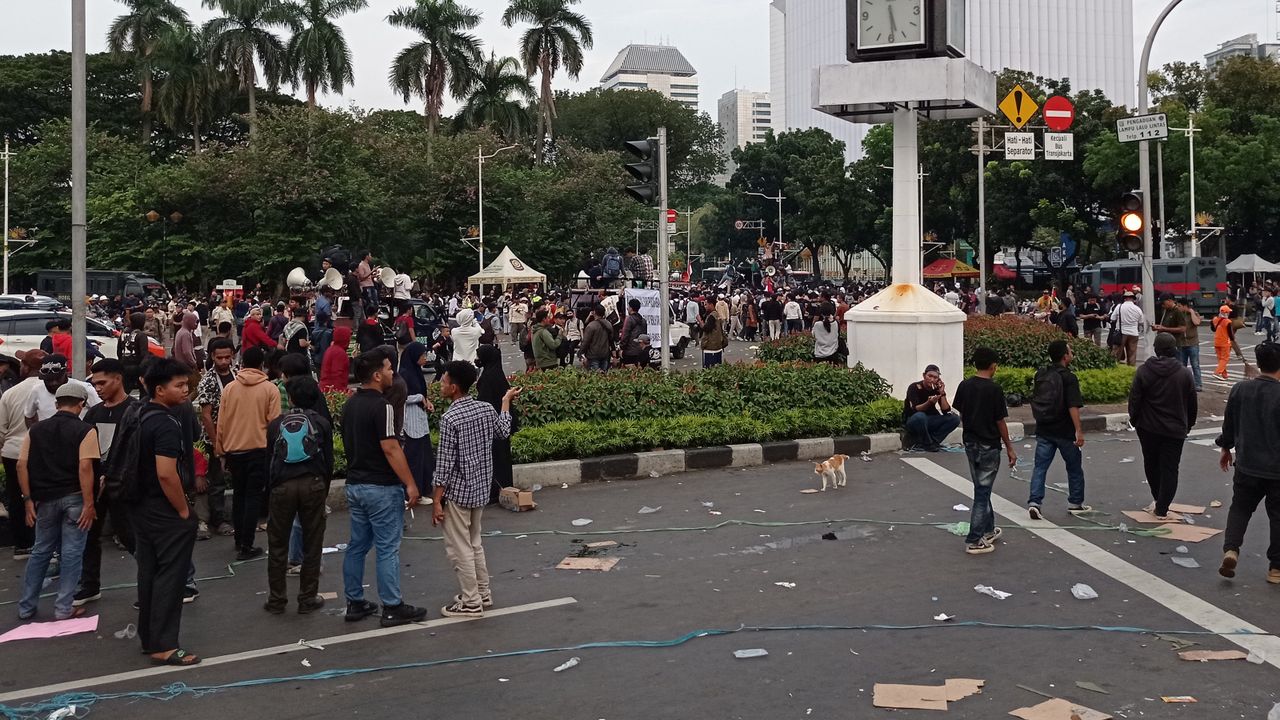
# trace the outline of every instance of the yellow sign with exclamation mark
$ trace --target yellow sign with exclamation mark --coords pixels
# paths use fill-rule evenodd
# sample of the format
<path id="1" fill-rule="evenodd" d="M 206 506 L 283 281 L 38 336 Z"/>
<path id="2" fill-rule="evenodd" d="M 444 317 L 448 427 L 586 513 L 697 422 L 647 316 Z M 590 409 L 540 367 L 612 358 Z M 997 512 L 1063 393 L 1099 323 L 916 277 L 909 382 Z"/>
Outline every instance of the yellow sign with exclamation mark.
<path id="1" fill-rule="evenodd" d="M 1016 85 L 1000 104 L 999 108 L 1015 127 L 1020 130 L 1032 120 L 1039 110 L 1039 106 L 1026 92 L 1020 85 Z"/>

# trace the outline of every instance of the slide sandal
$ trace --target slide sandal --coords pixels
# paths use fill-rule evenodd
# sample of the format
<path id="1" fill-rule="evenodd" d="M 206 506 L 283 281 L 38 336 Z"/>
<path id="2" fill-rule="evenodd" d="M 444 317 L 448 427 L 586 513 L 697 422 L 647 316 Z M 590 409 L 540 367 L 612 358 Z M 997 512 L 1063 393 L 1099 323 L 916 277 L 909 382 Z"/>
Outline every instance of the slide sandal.
<path id="1" fill-rule="evenodd" d="M 201 658 L 182 649 L 178 649 L 164 659 L 152 658 L 151 661 L 153 665 L 185 667 L 193 666 L 201 662 Z"/>

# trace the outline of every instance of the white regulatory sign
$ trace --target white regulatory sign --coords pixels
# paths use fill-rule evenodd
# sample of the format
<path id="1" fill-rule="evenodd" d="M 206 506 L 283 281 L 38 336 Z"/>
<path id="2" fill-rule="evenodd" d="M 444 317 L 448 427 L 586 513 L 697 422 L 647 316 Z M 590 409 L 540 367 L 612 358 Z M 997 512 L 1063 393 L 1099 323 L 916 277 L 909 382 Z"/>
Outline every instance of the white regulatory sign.
<path id="1" fill-rule="evenodd" d="M 1004 137 L 1005 143 L 1005 160 L 1034 160 L 1036 156 L 1035 147 L 1035 136 L 1031 133 L 1006 133 Z"/>
<path id="2" fill-rule="evenodd" d="M 1124 118 L 1117 121 L 1117 131 L 1119 142 L 1124 143 L 1138 142 L 1145 140 L 1163 140 L 1168 138 L 1169 134 L 1166 114 L 1161 113 Z"/>
<path id="3" fill-rule="evenodd" d="M 1070 133 L 1045 133 L 1044 138 L 1044 160 L 1074 161 L 1074 135 Z"/>

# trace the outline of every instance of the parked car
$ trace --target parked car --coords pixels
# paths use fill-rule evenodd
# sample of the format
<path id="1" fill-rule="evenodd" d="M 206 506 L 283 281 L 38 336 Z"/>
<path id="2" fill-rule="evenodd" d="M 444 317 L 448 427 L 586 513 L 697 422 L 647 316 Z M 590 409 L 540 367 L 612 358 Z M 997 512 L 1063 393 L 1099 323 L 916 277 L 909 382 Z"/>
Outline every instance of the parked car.
<path id="1" fill-rule="evenodd" d="M 5 294 L 0 296 L 0 310 L 17 310 L 21 309 L 49 311 L 64 311 L 68 308 L 63 302 L 50 296 L 38 295 Z"/>
<path id="2" fill-rule="evenodd" d="M 69 313 L 35 310 L 0 310 L 0 338 L 5 342 L 0 347 L 0 352 L 13 356 L 20 351 L 38 349 L 47 334 L 46 325 L 50 320 L 70 317 Z M 93 318 L 86 318 L 86 330 L 90 339 L 105 357 L 118 358 L 118 344 L 119 332 L 103 321 Z M 155 339 L 150 339 L 149 348 L 153 356 L 164 357 L 164 349 Z"/>

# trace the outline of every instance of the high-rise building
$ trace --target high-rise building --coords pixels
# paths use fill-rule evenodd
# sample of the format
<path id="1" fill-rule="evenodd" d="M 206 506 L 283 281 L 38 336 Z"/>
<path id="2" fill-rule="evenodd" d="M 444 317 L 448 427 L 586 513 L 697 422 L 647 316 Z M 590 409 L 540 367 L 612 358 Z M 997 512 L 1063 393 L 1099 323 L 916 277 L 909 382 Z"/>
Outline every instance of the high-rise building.
<path id="1" fill-rule="evenodd" d="M 696 70 L 676 47 L 661 45 L 633 45 L 623 48 L 601 78 L 601 89 L 613 89 L 654 90 L 697 111 L 699 100 L 699 82 Z"/>
<path id="2" fill-rule="evenodd" d="M 772 128 L 772 109 L 769 93 L 735 89 L 724 94 L 718 101 L 717 121 L 723 133 L 722 149 L 726 159 L 726 171 L 721 180 L 726 181 L 732 174 L 734 169 L 730 157 L 732 150 L 744 147 L 751 143 L 764 141 L 766 135 Z"/>
<path id="3" fill-rule="evenodd" d="M 1280 58 L 1280 43 L 1260 43 L 1257 34 L 1248 34 L 1220 44 L 1219 48 L 1205 55 L 1205 66 L 1207 71 L 1213 71 L 1217 65 L 1233 57 L 1250 57 L 1260 59 L 1275 59 Z"/>
<path id="4" fill-rule="evenodd" d="M 994 73 L 1008 68 L 1027 71 L 1049 78 L 1069 78 L 1073 90 L 1100 89 L 1115 103 L 1130 106 L 1136 103 L 1135 63 L 1133 35 L 1133 0 L 968 0 L 966 16 L 968 57 Z M 846 63 L 845 0 L 773 0 L 770 11 L 771 96 L 774 102 L 774 131 L 816 127 L 825 129 L 846 143 L 846 153 L 851 159 L 858 157 L 867 126 L 852 124 L 812 110 L 812 72 L 821 65 Z"/>

